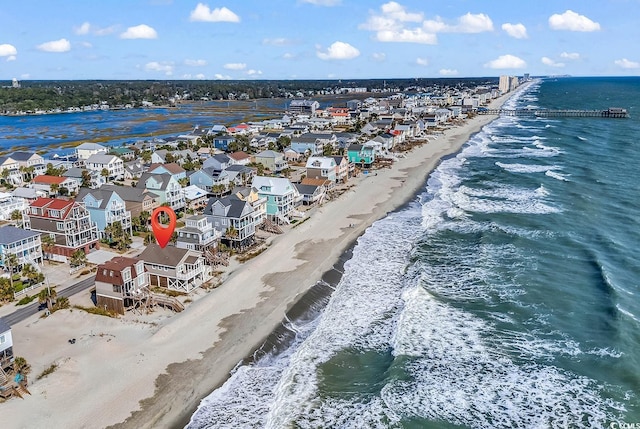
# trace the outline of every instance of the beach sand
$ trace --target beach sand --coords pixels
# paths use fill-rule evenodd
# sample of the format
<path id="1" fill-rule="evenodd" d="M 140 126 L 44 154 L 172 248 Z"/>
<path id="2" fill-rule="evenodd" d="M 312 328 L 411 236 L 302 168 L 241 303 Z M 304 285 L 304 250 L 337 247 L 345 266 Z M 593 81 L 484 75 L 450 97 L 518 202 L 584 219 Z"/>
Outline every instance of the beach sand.
<path id="1" fill-rule="evenodd" d="M 273 239 L 268 250 L 236 268 L 223 283 L 189 305 L 184 312 L 150 322 L 132 322 L 130 318 L 112 319 L 75 310 L 62 310 L 45 319 L 34 317 L 12 327 L 16 354 L 27 358 L 33 367 L 30 386 L 32 396 L 3 403 L 2 428 L 100 428 L 155 428 L 184 427 L 202 399 L 227 379 L 231 370 L 258 347 L 280 323 L 287 310 L 333 266 L 340 256 L 368 226 L 413 198 L 425 184 L 425 179 L 443 156 L 457 152 L 470 136 L 496 117 L 482 114 L 471 119 L 407 153 L 389 169 L 385 168 L 355 179 L 355 186 L 338 198 L 323 205 L 304 223 Z M 56 371 L 36 382 L 36 376 L 53 363 L 58 365 Z M 501 105 L 504 96 L 492 102 L 492 108 Z M 73 297 L 72 303 L 87 298 Z M 75 345 L 68 342 L 69 338 L 76 338 Z"/>

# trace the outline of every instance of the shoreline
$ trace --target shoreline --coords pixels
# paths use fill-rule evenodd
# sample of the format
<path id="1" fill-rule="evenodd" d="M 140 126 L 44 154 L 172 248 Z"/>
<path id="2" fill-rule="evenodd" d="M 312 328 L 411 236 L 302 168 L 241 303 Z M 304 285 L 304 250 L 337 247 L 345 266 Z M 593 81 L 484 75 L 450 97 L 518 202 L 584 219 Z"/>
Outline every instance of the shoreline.
<path id="1" fill-rule="evenodd" d="M 82 427 L 100 422 L 102 427 L 125 428 L 183 427 L 204 398 L 228 379 L 231 371 L 265 344 L 281 324 L 284 315 L 295 309 L 298 302 L 338 263 L 369 225 L 410 202 L 425 185 L 425 180 L 444 157 L 456 153 L 475 134 L 498 117 L 478 115 L 459 126 L 449 129 L 435 140 L 411 150 L 390 169 L 377 170 L 377 174 L 356 178 L 357 185 L 338 198 L 320 207 L 308 221 L 272 240 L 269 250 L 236 268 L 220 287 L 193 302 L 186 311 L 149 326 L 140 326 L 125 320 L 98 318 L 69 311 L 58 312 L 46 319 L 30 319 L 15 327 L 13 336 L 30 338 L 19 353 L 34 360 L 34 369 L 46 368 L 51 361 L 62 362 L 57 371 L 30 387 L 33 394 L 27 401 L 11 401 L 5 404 L 11 427 L 31 427 L 46 424 L 55 426 Z M 70 403 L 76 404 L 73 413 L 55 412 Z M 61 345 L 71 336 L 79 338 L 77 346 Z M 509 93 L 493 101 L 499 105 L 514 93 Z M 51 345 L 51 350 L 42 345 L 41 341 Z"/>

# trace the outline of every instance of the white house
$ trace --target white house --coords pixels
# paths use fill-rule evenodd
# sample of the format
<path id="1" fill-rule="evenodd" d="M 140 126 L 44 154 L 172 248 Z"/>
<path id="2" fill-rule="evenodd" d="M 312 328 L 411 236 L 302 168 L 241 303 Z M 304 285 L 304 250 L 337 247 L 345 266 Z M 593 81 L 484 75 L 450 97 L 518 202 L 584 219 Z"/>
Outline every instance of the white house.
<path id="1" fill-rule="evenodd" d="M 108 172 L 108 180 L 122 180 L 124 177 L 124 162 L 118 157 L 114 155 L 94 154 L 85 160 L 85 165 L 88 170 L 95 171 L 100 175 L 105 168 Z"/>
<path id="2" fill-rule="evenodd" d="M 77 157 L 79 161 L 83 161 L 87 159 L 92 155 L 99 154 L 107 154 L 108 148 L 99 144 L 93 143 L 83 143 L 75 148 L 76 157 Z"/>

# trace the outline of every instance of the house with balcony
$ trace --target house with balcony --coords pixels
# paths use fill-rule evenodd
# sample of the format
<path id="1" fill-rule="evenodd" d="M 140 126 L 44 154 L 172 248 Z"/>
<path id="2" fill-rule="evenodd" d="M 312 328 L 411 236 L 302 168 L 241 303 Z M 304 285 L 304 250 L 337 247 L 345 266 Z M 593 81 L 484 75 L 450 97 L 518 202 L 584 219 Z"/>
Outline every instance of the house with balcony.
<path id="1" fill-rule="evenodd" d="M 18 197 L 8 193 L 0 192 L 0 221 L 7 221 L 11 219 L 11 216 L 14 211 L 18 210 L 20 213 L 28 207 L 28 202 L 25 198 Z"/>
<path id="2" fill-rule="evenodd" d="M 159 196 L 153 192 L 147 190 L 143 188 L 137 188 L 112 185 L 105 185 L 99 190 L 106 191 L 115 191 L 124 202 L 127 211 L 131 212 L 131 217 L 138 217 L 143 212 L 152 213 L 154 209 L 160 206 Z"/>
<path id="3" fill-rule="evenodd" d="M 347 155 L 349 163 L 357 164 L 363 167 L 366 166 L 370 166 L 375 160 L 375 152 L 373 147 L 357 144 L 351 144 L 347 149 Z"/>
<path id="4" fill-rule="evenodd" d="M 227 156 L 231 159 L 231 163 L 234 165 L 245 165 L 245 166 L 251 163 L 251 156 L 248 154 L 242 151 L 235 151 L 237 152 L 229 153 Z"/>
<path id="5" fill-rule="evenodd" d="M 29 186 L 34 189 L 46 192 L 48 196 L 63 195 L 68 195 L 75 194 L 80 188 L 80 183 L 75 177 L 40 175 L 33 178 Z"/>
<path id="6" fill-rule="evenodd" d="M 82 250 L 85 254 L 99 248 L 97 227 L 91 220 L 89 212 L 81 202 L 57 198 L 38 198 L 30 204 L 29 208 L 23 213 L 23 221 L 24 229 L 46 234 L 54 238 L 54 247 L 46 252 L 52 255 L 59 255 L 61 260 L 65 260 L 78 250 Z"/>
<path id="7" fill-rule="evenodd" d="M 266 207 L 267 199 L 263 197 L 260 197 L 256 189 L 250 185 L 246 187 L 237 187 L 232 190 L 232 194 L 239 199 L 248 202 L 253 208 L 254 224 L 256 227 L 263 223 L 266 218 Z"/>
<path id="8" fill-rule="evenodd" d="M 35 176 L 45 174 L 46 168 L 46 163 L 43 157 L 37 153 L 24 151 L 15 151 L 8 155 L 18 163 L 18 168 L 22 175 L 22 181 L 28 181 Z"/>
<path id="9" fill-rule="evenodd" d="M 185 208 L 185 201 L 182 187 L 174 177 L 170 174 L 165 173 L 161 174 L 144 173 L 136 185 L 137 188 L 150 191 L 158 196 L 157 200 L 160 205 L 166 204 L 174 210 L 180 210 Z"/>
<path id="10" fill-rule="evenodd" d="M 154 174 L 171 174 L 178 181 L 187 177 L 186 172 L 181 166 L 176 163 L 166 163 L 162 164 L 151 164 L 146 172 Z"/>
<path id="11" fill-rule="evenodd" d="M 5 319 L 0 318 L 0 369 L 5 371 L 12 367 L 14 360 L 13 345 L 11 327 L 3 320 Z"/>
<path id="12" fill-rule="evenodd" d="M 350 166 L 349 162 L 346 157 L 342 156 L 332 156 L 336 164 L 336 181 L 340 183 L 345 183 L 348 179 L 350 175 Z"/>
<path id="13" fill-rule="evenodd" d="M 311 205 L 318 204 L 322 203 L 326 195 L 326 188 L 324 185 L 308 184 L 296 183 L 294 185 L 302 198 L 302 205 Z"/>
<path id="14" fill-rule="evenodd" d="M 232 165 L 236 162 L 226 154 L 220 153 L 212 156 L 206 159 L 202 164 L 202 169 L 210 169 L 220 171 L 224 170 L 231 165 Z"/>
<path id="15" fill-rule="evenodd" d="M 327 180 L 332 183 L 335 183 L 337 179 L 336 174 L 336 170 L 337 166 L 334 157 L 319 157 L 313 156 L 308 158 L 306 165 L 306 177 L 311 178 Z"/>
<path id="16" fill-rule="evenodd" d="M 128 147 L 114 147 L 116 148 L 111 148 L 109 154 L 115 155 L 122 159 L 122 160 L 126 162 L 127 161 L 133 160 L 136 158 L 136 154 L 134 150 Z"/>
<path id="17" fill-rule="evenodd" d="M 22 174 L 20 171 L 20 166 L 18 162 L 9 156 L 0 156 L 0 173 L 2 176 L 3 183 L 5 181 L 10 184 L 15 185 L 22 185 Z"/>
<path id="18" fill-rule="evenodd" d="M 288 178 L 282 178 L 259 176 L 255 176 L 251 185 L 257 190 L 259 196 L 267 200 L 266 206 L 267 218 L 279 223 L 290 223 L 290 218 L 294 213 L 296 208 L 302 201 L 301 196 Z"/>
<path id="19" fill-rule="evenodd" d="M 62 174 L 62 177 L 70 178 L 76 180 L 81 187 L 86 176 L 87 178 L 89 187 L 94 189 L 100 187 L 106 183 L 106 178 L 96 171 L 87 170 L 86 168 L 72 167 Z"/>
<path id="20" fill-rule="evenodd" d="M 26 264 L 30 264 L 34 265 L 42 262 L 43 258 L 41 239 L 40 233 L 19 228 L 12 226 L 4 226 L 0 228 L 0 265 L 7 271 L 6 260 L 7 255 L 12 254 L 17 257 L 18 265 L 21 267 Z"/>
<path id="21" fill-rule="evenodd" d="M 89 212 L 91 221 L 96 224 L 99 236 L 102 239 L 108 238 L 105 233 L 106 227 L 119 221 L 124 232 L 130 235 L 132 234 L 131 212 L 126 209 L 126 203 L 116 190 L 82 188 L 77 197 L 77 200 L 82 201 Z"/>
<path id="22" fill-rule="evenodd" d="M 211 223 L 216 230 L 220 232 L 222 236 L 221 240 L 230 247 L 235 248 L 243 248 L 253 244 L 255 237 L 255 221 L 254 210 L 251 204 L 247 201 L 242 200 L 233 194 L 229 196 L 221 198 L 211 198 L 208 203 L 204 211 L 204 215 L 208 217 Z"/>
<path id="23" fill-rule="evenodd" d="M 189 185 L 183 188 L 183 192 L 185 201 L 185 207 L 188 209 L 192 209 L 196 210 L 204 208 L 206 206 L 208 199 L 208 192 L 196 186 L 192 185 Z"/>
<path id="24" fill-rule="evenodd" d="M 209 249 L 217 249 L 219 240 L 222 236 L 222 232 L 215 229 L 209 217 L 202 215 L 192 215 L 184 218 L 185 226 L 176 230 L 178 236 L 176 243 L 176 247 L 183 249 L 188 249 L 203 252 Z"/>
<path id="25" fill-rule="evenodd" d="M 93 155 L 100 154 L 108 154 L 108 148 L 99 144 L 93 143 L 83 143 L 75 148 L 75 155 L 78 161 L 84 161 Z"/>
<path id="26" fill-rule="evenodd" d="M 305 133 L 300 136 L 296 136 L 291 138 L 290 148 L 300 153 L 307 154 L 312 155 L 310 156 L 320 155 L 323 153 L 324 143 L 321 139 L 314 137 L 307 136 Z"/>
<path id="27" fill-rule="evenodd" d="M 209 193 L 214 193 L 215 187 L 222 189 L 226 192 L 230 183 L 229 176 L 225 170 L 219 170 L 209 167 L 207 168 L 203 168 L 193 173 L 189 177 L 190 185 L 204 190 Z"/>
<path id="28" fill-rule="evenodd" d="M 89 170 L 96 172 L 102 176 L 105 169 L 108 172 L 106 177 L 109 181 L 116 180 L 120 180 L 124 179 L 124 161 L 115 155 L 99 154 L 94 154 L 85 160 L 85 167 Z"/>
<path id="29" fill-rule="evenodd" d="M 211 278 L 211 267 L 205 264 L 205 260 L 201 253 L 193 250 L 179 248 L 170 245 L 162 248 L 155 243 L 151 243 L 145 249 L 137 258 L 144 260 L 145 268 L 149 274 L 149 282 L 151 287 L 160 287 L 170 290 L 188 293 L 199 287 Z"/>
<path id="30" fill-rule="evenodd" d="M 142 160 L 136 159 L 137 160 L 129 161 L 124 163 L 124 179 L 129 179 L 134 180 L 138 179 L 147 170 L 145 165 Z"/>
<path id="31" fill-rule="evenodd" d="M 134 305 L 136 296 L 141 294 L 143 290 L 147 289 L 149 285 L 149 276 L 144 267 L 144 261 L 138 258 L 133 258 L 118 256 L 98 265 L 95 278 L 96 300 L 97 307 L 120 314 L 124 315 L 126 309 Z"/>
<path id="32" fill-rule="evenodd" d="M 261 164 L 267 169 L 274 173 L 278 173 L 285 169 L 289 167 L 285 159 L 283 154 L 275 151 L 270 150 L 266 150 L 254 155 L 254 162 Z"/>

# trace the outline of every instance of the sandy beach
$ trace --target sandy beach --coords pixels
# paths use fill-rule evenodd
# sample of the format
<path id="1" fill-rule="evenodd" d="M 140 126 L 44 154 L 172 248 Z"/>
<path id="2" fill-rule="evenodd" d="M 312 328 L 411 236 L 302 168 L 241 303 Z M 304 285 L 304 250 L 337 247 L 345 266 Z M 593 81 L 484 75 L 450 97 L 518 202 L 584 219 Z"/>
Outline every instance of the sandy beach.
<path id="1" fill-rule="evenodd" d="M 307 221 L 272 240 L 268 250 L 236 268 L 220 287 L 201 294 L 184 312 L 148 321 L 133 322 L 131 318 L 115 319 L 93 315 L 77 310 L 60 310 L 44 320 L 34 316 L 12 327 L 16 354 L 27 358 L 33 367 L 29 389 L 32 395 L 23 400 L 14 399 L 0 405 L 3 409 L 2 426 L 9 428 L 65 427 L 70 428 L 159 428 L 184 426 L 202 398 L 226 380 L 231 370 L 262 343 L 281 321 L 286 311 L 331 268 L 342 253 L 368 226 L 413 198 L 442 157 L 458 151 L 471 135 L 496 117 L 480 114 L 408 153 L 388 169 L 354 179 L 355 186 L 338 198 L 317 209 Z M 41 380 L 35 381 L 38 374 L 55 362 L 57 370 Z M 505 96 L 492 102 L 491 108 L 499 106 L 504 100 Z M 76 338 L 75 345 L 68 342 L 69 338 Z M 87 298 L 73 297 L 72 302 Z"/>

